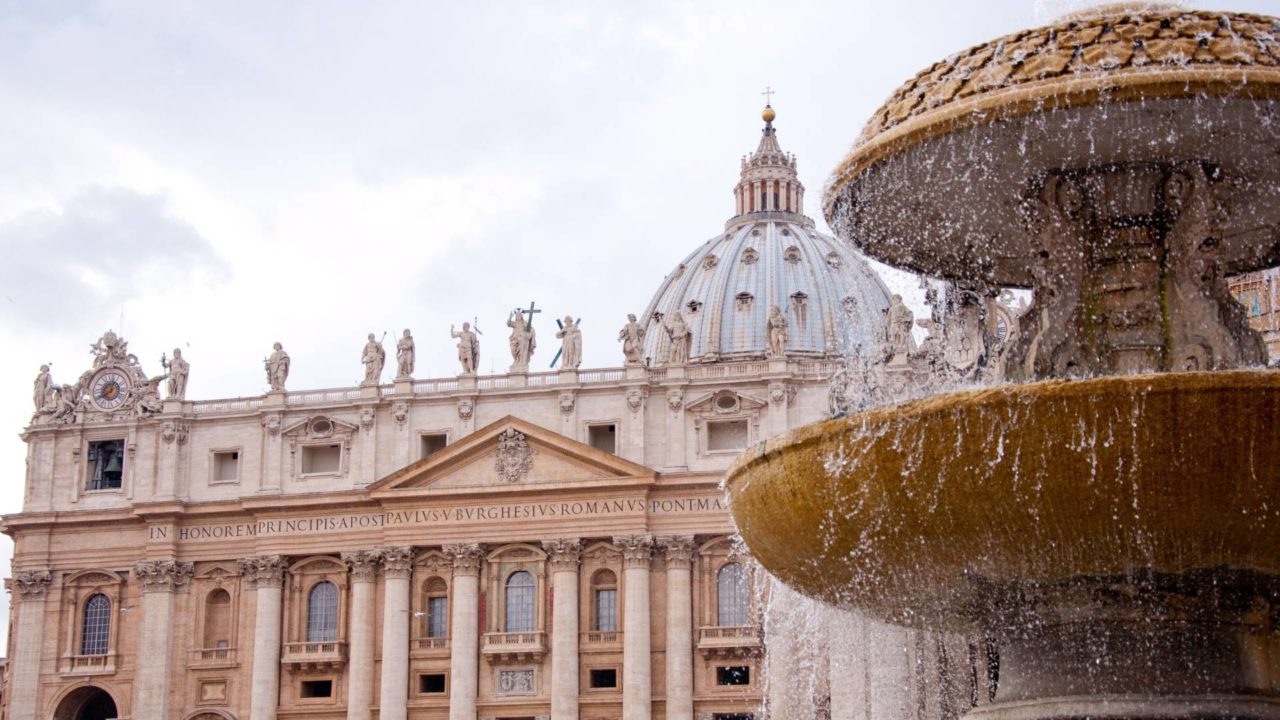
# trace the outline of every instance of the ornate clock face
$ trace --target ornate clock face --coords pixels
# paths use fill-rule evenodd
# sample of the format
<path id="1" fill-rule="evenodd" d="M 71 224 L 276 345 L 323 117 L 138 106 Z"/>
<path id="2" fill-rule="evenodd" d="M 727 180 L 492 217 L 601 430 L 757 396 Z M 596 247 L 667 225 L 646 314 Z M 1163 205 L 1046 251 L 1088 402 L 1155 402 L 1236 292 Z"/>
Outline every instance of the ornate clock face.
<path id="1" fill-rule="evenodd" d="M 95 378 L 92 387 L 92 398 L 97 406 L 105 410 L 112 410 L 118 408 L 124 401 L 128 393 L 129 386 L 127 378 L 121 373 L 112 369 L 102 373 Z"/>

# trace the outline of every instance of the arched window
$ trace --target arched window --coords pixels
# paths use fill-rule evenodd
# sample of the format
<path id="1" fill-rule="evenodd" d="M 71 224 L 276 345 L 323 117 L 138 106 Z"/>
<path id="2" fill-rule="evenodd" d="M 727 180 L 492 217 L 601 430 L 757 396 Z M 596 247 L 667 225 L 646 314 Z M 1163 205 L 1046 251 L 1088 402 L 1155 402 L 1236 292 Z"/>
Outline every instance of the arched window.
<path id="1" fill-rule="evenodd" d="M 306 642 L 331 642 L 337 640 L 338 600 L 338 589 L 332 582 L 322 581 L 313 586 L 308 596 Z"/>
<path id="2" fill-rule="evenodd" d="M 424 603 L 425 611 L 424 636 L 431 638 L 445 638 L 448 633 L 448 609 L 447 586 L 444 580 L 438 577 L 432 577 L 424 585 Z"/>
<path id="3" fill-rule="evenodd" d="M 215 589 L 207 595 L 205 606 L 203 648 L 229 648 L 231 633 L 231 599 L 229 593 L 224 589 Z"/>
<path id="4" fill-rule="evenodd" d="M 745 568 L 740 563 L 726 563 L 717 573 L 717 626 L 743 626 L 748 624 L 749 602 L 749 584 Z"/>
<path id="5" fill-rule="evenodd" d="M 91 596 L 84 605 L 81 644 L 81 655 L 107 655 L 109 646 L 111 600 L 105 595 L 99 593 Z"/>
<path id="6" fill-rule="evenodd" d="M 611 570 L 603 569 L 594 574 L 592 579 L 593 605 L 592 629 L 596 631 L 617 631 L 617 583 L 616 576 Z"/>
<path id="7" fill-rule="evenodd" d="M 534 628 L 535 591 L 536 585 L 534 578 L 529 572 L 521 570 L 511 574 L 506 581 L 505 594 L 505 632 L 531 632 Z"/>

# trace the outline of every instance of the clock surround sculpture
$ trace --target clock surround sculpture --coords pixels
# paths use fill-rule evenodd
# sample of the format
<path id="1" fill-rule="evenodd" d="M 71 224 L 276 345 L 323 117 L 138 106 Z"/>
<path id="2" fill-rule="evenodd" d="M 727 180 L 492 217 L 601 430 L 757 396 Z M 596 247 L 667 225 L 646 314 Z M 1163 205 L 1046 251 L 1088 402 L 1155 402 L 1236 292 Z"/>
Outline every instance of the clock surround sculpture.
<path id="1" fill-rule="evenodd" d="M 970 718 L 1280 718 L 1280 438 L 1280 373 L 1264 369 L 1261 343 L 1225 290 L 1226 275 L 1280 264 L 1280 169 L 1270 160 L 1280 149 L 1274 125 L 1280 106 L 1280 19 L 1146 6 L 1109 6 L 972 48 L 922 71 L 879 109 L 829 185 L 824 211 L 836 232 L 879 260 L 945 279 L 957 299 L 951 316 L 930 318 L 930 332 L 962 327 L 972 340 L 969 377 L 1027 382 L 951 393 L 869 410 L 793 431 L 746 451 L 725 481 L 740 533 L 762 566 L 804 593 L 893 622 L 994 638 L 1001 658 L 995 703 L 970 710 Z M 1035 302 L 999 342 L 993 342 L 991 303 L 1007 286 L 1032 288 Z"/>

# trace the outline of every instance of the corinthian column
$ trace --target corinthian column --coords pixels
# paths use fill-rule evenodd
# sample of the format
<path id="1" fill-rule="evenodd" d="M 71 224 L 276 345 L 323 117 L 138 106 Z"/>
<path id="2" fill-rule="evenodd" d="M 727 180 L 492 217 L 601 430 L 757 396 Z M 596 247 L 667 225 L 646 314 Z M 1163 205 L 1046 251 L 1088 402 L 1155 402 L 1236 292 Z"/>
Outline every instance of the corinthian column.
<path id="1" fill-rule="evenodd" d="M 134 575 L 141 580 L 143 597 L 142 632 L 138 655 L 146 660 L 146 672 L 139 673 L 134 688 L 135 719 L 140 720 L 168 720 L 170 716 L 170 685 L 172 673 L 173 619 L 174 591 L 188 587 L 194 568 L 193 563 L 163 560 L 138 562 L 134 569 Z"/>
<path id="2" fill-rule="evenodd" d="M 578 643 L 579 639 L 578 579 L 580 556 L 580 542 L 576 539 L 560 539 L 542 542 L 548 554 L 553 590 L 553 629 L 551 643 L 551 720 L 578 720 L 579 669 Z"/>
<path id="3" fill-rule="evenodd" d="M 693 543 L 692 537 L 667 537 L 660 540 L 664 555 L 666 570 L 666 680 L 665 687 L 667 720 L 693 720 L 692 660 L 693 642 L 691 578 L 690 572 Z"/>
<path id="4" fill-rule="evenodd" d="M 650 637 L 649 576 L 652 551 L 652 538 L 649 534 L 614 537 L 614 544 L 623 552 L 625 593 L 623 612 L 625 618 L 623 660 L 623 720 L 649 720 L 651 715 L 651 654 Z"/>
<path id="5" fill-rule="evenodd" d="M 476 703 L 478 688 L 479 616 L 479 576 L 481 549 L 478 544 L 445 545 L 442 551 L 451 558 L 453 566 L 451 611 L 452 615 L 449 716 L 450 720 L 476 720 Z"/>
<path id="6" fill-rule="evenodd" d="M 370 720 L 373 700 L 374 662 L 374 601 L 376 574 L 381 555 L 378 551 L 369 550 L 342 553 L 342 558 L 350 568 L 352 599 L 349 617 L 350 662 L 348 666 L 348 720 Z"/>
<path id="7" fill-rule="evenodd" d="M 410 577 L 412 557 L 412 547 L 391 547 L 381 550 L 384 576 L 384 593 L 381 688 L 379 706 L 379 720 L 405 720 L 407 713 L 409 650 L 409 623 Z"/>
<path id="8" fill-rule="evenodd" d="M 10 652 L 9 716 L 16 718 L 37 718 L 39 677 L 45 620 L 45 600 L 52 577 L 50 571 L 41 569 L 15 572 L 11 584 L 16 625 Z"/>
<path id="9" fill-rule="evenodd" d="M 286 561 L 278 555 L 241 558 L 239 565 L 249 587 L 256 588 L 256 615 L 251 683 L 250 716 L 253 720 L 275 720 L 279 696 L 279 681 L 281 642 L 282 584 Z"/>

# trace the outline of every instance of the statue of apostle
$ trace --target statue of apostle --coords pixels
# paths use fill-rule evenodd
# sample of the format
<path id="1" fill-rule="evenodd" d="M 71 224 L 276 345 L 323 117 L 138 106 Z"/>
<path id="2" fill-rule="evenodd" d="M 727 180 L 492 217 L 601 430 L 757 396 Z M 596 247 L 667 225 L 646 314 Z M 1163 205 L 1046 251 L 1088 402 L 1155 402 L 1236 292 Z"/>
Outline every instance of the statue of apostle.
<path id="1" fill-rule="evenodd" d="M 380 340 L 375 339 L 375 333 L 369 333 L 367 342 L 362 352 L 361 361 L 365 367 L 365 374 L 361 386 L 377 385 L 380 381 L 380 377 L 385 363 L 385 351 Z"/>
<path id="2" fill-rule="evenodd" d="M 766 322 L 767 330 L 766 358 L 785 358 L 785 348 L 788 330 L 788 321 L 778 306 L 773 305 Z"/>
<path id="3" fill-rule="evenodd" d="M 570 315 L 566 315 L 561 329 L 556 333 L 556 337 L 562 339 L 561 369 L 577 369 L 581 363 L 582 353 L 582 337 L 578 324 Z"/>
<path id="4" fill-rule="evenodd" d="M 451 337 L 458 339 L 458 356 L 462 370 L 462 374 L 474 374 L 477 370 L 479 358 L 479 344 L 477 334 L 472 330 L 470 322 L 464 322 L 460 333 L 451 325 Z"/>
<path id="5" fill-rule="evenodd" d="M 33 395 L 35 410 L 38 413 L 42 411 L 48 402 L 49 393 L 52 383 L 49 365 L 45 364 L 40 366 L 40 370 L 34 382 Z"/>
<path id="6" fill-rule="evenodd" d="M 409 329 L 405 329 L 402 338 L 397 341 L 397 371 L 396 380 L 407 380 L 411 378 L 415 365 L 416 358 L 415 345 Z"/>
<path id="7" fill-rule="evenodd" d="M 690 355 L 692 332 L 684 321 L 681 313 L 677 310 L 673 313 L 664 326 L 670 340 L 669 365 L 686 365 Z"/>
<path id="8" fill-rule="evenodd" d="M 167 379 L 167 399 L 184 400 L 189 373 L 189 363 L 183 358 L 180 348 L 174 348 L 172 359 L 167 361 L 164 368 L 168 371 Z"/>
<path id="9" fill-rule="evenodd" d="M 506 324 L 511 328 L 509 344 L 513 362 L 509 372 L 514 373 L 520 373 L 527 372 L 530 361 L 536 347 L 536 332 L 532 327 L 531 322 L 526 323 L 523 312 L 519 309 L 512 311 Z"/>
<path id="10" fill-rule="evenodd" d="M 273 347 L 273 353 L 264 362 L 270 388 L 274 392 L 284 392 L 291 362 L 288 353 L 284 351 L 281 342 L 274 342 Z"/>
<path id="11" fill-rule="evenodd" d="M 623 351 L 625 359 L 627 365 L 641 365 L 643 361 L 642 354 L 645 329 L 638 323 L 635 314 L 627 314 L 628 322 L 620 331 L 617 339 L 623 343 Z"/>

